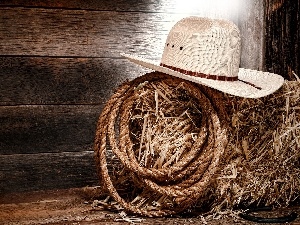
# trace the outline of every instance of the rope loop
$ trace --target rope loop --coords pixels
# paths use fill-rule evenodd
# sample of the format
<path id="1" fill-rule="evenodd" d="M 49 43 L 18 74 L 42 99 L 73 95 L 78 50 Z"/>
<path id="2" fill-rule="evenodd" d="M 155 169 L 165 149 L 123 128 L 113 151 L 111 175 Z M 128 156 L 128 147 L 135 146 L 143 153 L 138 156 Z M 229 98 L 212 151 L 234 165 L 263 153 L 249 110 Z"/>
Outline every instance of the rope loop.
<path id="1" fill-rule="evenodd" d="M 181 212 L 194 205 L 199 198 L 205 194 L 206 190 L 213 182 L 218 171 L 219 163 L 227 144 L 227 136 L 226 115 L 222 101 L 221 94 L 212 93 L 210 89 L 157 72 L 153 72 L 140 77 L 119 87 L 113 96 L 109 99 L 102 112 L 98 121 L 95 144 L 95 152 L 99 175 L 104 187 L 114 199 L 127 211 L 141 215 L 153 217 L 171 215 Z"/>

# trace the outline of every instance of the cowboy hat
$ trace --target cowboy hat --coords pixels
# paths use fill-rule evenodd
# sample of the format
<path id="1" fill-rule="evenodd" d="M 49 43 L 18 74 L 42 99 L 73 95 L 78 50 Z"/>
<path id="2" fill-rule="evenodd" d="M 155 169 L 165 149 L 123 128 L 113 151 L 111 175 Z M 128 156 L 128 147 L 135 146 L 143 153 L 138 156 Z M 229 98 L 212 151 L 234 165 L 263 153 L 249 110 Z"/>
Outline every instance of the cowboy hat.
<path id="1" fill-rule="evenodd" d="M 141 57 L 123 53 L 122 55 L 133 62 L 153 70 L 194 82 L 199 83 L 229 94 L 242 97 L 253 98 L 257 98 L 269 95 L 277 90 L 282 86 L 284 79 L 282 76 L 272 73 L 248 69 L 239 68 L 240 60 L 240 34 L 239 30 L 235 24 L 229 21 L 225 20 L 196 17 L 187 17 L 177 22 L 170 31 L 167 38 L 160 64 L 158 63 Z"/>

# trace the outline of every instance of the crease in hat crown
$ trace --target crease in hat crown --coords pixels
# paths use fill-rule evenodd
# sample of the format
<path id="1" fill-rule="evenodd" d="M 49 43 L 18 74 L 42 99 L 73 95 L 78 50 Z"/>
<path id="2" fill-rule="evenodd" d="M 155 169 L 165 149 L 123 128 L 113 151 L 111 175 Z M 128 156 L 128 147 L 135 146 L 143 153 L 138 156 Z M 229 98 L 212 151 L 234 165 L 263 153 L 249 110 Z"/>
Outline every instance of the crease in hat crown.
<path id="1" fill-rule="evenodd" d="M 211 79 L 230 80 L 237 80 L 238 76 L 240 60 L 240 36 L 239 31 L 236 25 L 229 21 L 223 20 L 214 20 L 207 18 L 193 17 L 189 17 L 181 20 L 175 24 L 169 33 L 161 60 L 161 65 L 178 71 L 184 73 L 196 76 L 200 76 Z M 227 79 L 228 77 L 232 79 Z"/>
<path id="2" fill-rule="evenodd" d="M 191 16 L 179 20 L 172 28 L 169 33 L 165 44 L 160 63 L 138 56 L 126 54 L 121 54 L 131 61 L 142 66 L 177 77 L 204 85 L 232 95 L 249 98 L 258 98 L 269 95 L 277 90 L 283 85 L 284 81 L 283 77 L 277 74 L 248 69 L 239 68 L 240 64 L 241 46 L 241 41 L 239 29 L 233 22 L 226 20 Z"/>

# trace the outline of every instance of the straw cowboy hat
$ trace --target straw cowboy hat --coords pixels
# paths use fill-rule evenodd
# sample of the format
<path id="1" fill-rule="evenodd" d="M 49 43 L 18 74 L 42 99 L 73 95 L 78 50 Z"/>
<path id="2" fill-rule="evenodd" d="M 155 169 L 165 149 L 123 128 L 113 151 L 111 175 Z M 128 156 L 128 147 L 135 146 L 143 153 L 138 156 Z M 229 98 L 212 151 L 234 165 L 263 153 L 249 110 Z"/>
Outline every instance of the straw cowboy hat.
<path id="1" fill-rule="evenodd" d="M 240 60 L 240 37 L 239 30 L 236 25 L 229 21 L 225 20 L 196 17 L 188 17 L 177 22 L 169 32 L 160 65 L 150 60 L 145 59 L 141 57 L 127 54 L 121 54 L 133 62 L 156 71 L 157 71 L 214 88 L 220 91 L 237 96 L 251 98 L 259 98 L 271 94 L 281 87 L 284 81 L 282 76 L 272 73 L 254 70 L 239 68 Z"/>

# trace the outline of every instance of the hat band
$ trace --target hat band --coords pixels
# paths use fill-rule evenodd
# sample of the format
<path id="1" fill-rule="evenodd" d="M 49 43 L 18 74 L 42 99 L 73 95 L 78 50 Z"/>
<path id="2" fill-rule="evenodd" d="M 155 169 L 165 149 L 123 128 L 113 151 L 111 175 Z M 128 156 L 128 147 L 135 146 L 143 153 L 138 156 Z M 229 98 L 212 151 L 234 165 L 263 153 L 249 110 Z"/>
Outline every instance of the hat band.
<path id="1" fill-rule="evenodd" d="M 162 63 L 159 65 L 170 69 L 184 74 L 198 77 L 203 78 L 215 80 L 226 81 L 236 81 L 238 80 L 238 76 L 232 77 L 216 75 L 205 74 L 203 73 L 186 70 L 172 66 L 167 65 Z"/>

